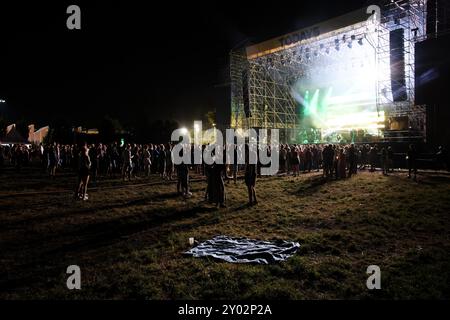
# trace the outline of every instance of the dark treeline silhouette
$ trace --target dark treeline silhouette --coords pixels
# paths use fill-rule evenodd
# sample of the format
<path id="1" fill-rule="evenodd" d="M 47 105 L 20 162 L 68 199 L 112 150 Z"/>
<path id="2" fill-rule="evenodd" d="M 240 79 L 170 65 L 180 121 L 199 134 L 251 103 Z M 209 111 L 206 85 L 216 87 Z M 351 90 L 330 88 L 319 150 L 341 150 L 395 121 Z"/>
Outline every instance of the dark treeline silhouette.
<path id="1" fill-rule="evenodd" d="M 106 115 L 99 121 L 95 123 L 87 122 L 84 124 L 75 125 L 68 119 L 62 118 L 45 123 L 37 123 L 31 119 L 23 119 L 15 120 L 0 116 L 0 141 L 5 143 L 12 142 L 5 139 L 6 131 L 6 127 L 11 124 L 15 123 L 17 131 L 23 139 L 22 143 L 27 142 L 28 134 L 28 125 L 34 124 L 36 129 L 42 126 L 49 126 L 50 130 L 44 141 L 45 144 L 50 144 L 56 142 L 61 144 L 104 143 L 109 143 L 117 141 L 121 139 L 137 143 L 144 143 L 151 140 L 155 143 L 165 143 L 170 140 L 171 135 L 174 130 L 179 128 L 179 124 L 173 120 L 153 120 L 144 117 L 132 123 L 123 123 L 116 118 Z M 76 130 L 80 127 L 87 129 L 97 129 L 99 134 L 89 135 Z M 13 142 L 18 143 L 18 141 Z"/>

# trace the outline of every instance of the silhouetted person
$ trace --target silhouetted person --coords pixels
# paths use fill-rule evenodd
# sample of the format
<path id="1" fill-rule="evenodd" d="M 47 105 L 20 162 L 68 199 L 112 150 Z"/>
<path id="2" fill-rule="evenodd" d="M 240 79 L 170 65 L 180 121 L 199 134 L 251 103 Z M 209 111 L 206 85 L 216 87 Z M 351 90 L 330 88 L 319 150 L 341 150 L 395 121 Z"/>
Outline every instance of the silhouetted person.
<path id="1" fill-rule="evenodd" d="M 339 179 L 345 179 L 346 177 L 346 156 L 344 152 L 344 149 L 340 149 L 338 152 L 337 161 L 337 172 L 336 178 Z"/>
<path id="2" fill-rule="evenodd" d="M 53 180 L 55 178 L 57 165 L 58 165 L 58 159 L 56 147 L 55 145 L 54 145 L 50 147 L 48 154 L 48 168 L 50 176 Z"/>
<path id="3" fill-rule="evenodd" d="M 369 152 L 370 170 L 371 172 L 375 172 L 376 170 L 376 163 L 378 155 L 378 151 L 377 146 L 374 146 L 373 148 L 372 146 Z"/>
<path id="4" fill-rule="evenodd" d="M 251 206 L 257 204 L 256 190 L 255 190 L 257 174 L 256 171 L 256 164 L 251 164 L 250 161 L 250 149 L 247 144 L 246 146 L 245 159 L 245 183 L 247 187 L 248 193 L 249 205 Z"/>
<path id="5" fill-rule="evenodd" d="M 348 177 L 351 177 L 352 175 L 357 173 L 357 155 L 356 150 L 354 144 L 351 144 L 351 145 L 348 150 L 348 157 L 349 171 Z"/>
<path id="6" fill-rule="evenodd" d="M 133 170 L 132 163 L 132 159 L 131 146 L 127 145 L 126 149 L 123 150 L 122 159 L 122 178 L 124 182 L 126 178 L 127 177 L 129 181 L 131 180 L 132 170 Z"/>
<path id="7" fill-rule="evenodd" d="M 417 179 L 417 152 L 415 146 L 412 144 L 411 144 L 407 153 L 408 170 L 409 170 L 408 174 L 408 178 L 411 178 L 411 173 L 415 174 L 414 175 L 413 180 L 416 181 Z"/>
<path id="8" fill-rule="evenodd" d="M 174 166 L 177 173 L 177 190 L 178 194 L 181 194 L 186 198 L 193 196 L 189 189 L 189 166 L 183 160 L 182 163 Z M 183 157 L 184 151 L 185 153 L 184 147 L 180 152 L 180 157 Z"/>
<path id="9" fill-rule="evenodd" d="M 393 172 L 394 164 L 394 155 L 393 150 L 391 146 L 390 145 L 387 149 L 387 172 Z"/>
<path id="10" fill-rule="evenodd" d="M 381 151 L 381 163 L 383 175 L 387 175 L 388 173 L 388 153 L 386 148 L 384 146 Z"/>
<path id="11" fill-rule="evenodd" d="M 77 187 L 75 193 L 75 198 L 83 200 L 88 200 L 87 191 L 89 180 L 91 165 L 91 161 L 88 152 L 88 150 L 85 146 L 81 148 L 79 157 L 78 182 Z"/>

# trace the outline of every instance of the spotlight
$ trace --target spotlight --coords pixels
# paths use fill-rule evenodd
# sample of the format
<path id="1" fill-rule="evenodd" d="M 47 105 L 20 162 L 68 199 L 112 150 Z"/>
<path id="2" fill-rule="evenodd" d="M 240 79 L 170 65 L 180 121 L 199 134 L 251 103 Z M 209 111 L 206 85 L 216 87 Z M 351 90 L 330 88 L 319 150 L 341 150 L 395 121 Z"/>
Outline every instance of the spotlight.
<path id="1" fill-rule="evenodd" d="M 353 36 L 352 34 L 351 39 L 353 42 L 356 38 L 356 36 L 354 35 Z"/>
<path id="2" fill-rule="evenodd" d="M 358 40 L 358 44 L 362 46 L 363 44 L 363 39 L 362 38 Z"/>

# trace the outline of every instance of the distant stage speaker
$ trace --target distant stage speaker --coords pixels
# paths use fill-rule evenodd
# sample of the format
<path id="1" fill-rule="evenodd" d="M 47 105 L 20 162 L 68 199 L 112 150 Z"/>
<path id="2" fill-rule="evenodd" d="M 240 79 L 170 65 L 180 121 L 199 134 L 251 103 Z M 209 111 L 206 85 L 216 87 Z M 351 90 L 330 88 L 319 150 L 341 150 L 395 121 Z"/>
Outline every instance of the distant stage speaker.
<path id="1" fill-rule="evenodd" d="M 250 104 L 249 89 L 249 83 L 248 70 L 246 69 L 245 68 L 242 72 L 242 82 L 243 94 L 243 98 L 244 110 L 246 118 L 252 117 L 251 116 Z"/>
<path id="2" fill-rule="evenodd" d="M 401 29 L 394 30 L 390 32 L 390 53 L 391 85 L 393 97 L 393 102 L 407 101 L 407 96 L 405 74 L 405 67 L 404 44 L 404 28 L 399 28 Z"/>
<path id="3" fill-rule="evenodd" d="M 437 38 L 431 37 L 424 41 L 416 43 L 415 52 L 415 103 L 418 105 L 426 105 L 427 111 L 426 127 L 427 131 L 427 143 L 436 147 L 440 145 L 447 146 L 450 150 L 450 113 L 448 91 L 450 80 L 450 56 L 447 49 L 450 42 L 450 33 L 442 35 Z"/>

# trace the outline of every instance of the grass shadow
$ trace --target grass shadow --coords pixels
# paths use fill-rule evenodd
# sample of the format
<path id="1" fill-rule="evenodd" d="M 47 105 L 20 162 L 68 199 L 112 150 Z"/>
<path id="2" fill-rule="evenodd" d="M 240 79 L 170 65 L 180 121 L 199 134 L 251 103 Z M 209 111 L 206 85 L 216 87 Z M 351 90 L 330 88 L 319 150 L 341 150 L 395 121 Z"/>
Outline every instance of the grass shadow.
<path id="1" fill-rule="evenodd" d="M 317 176 L 310 177 L 302 182 L 299 187 L 299 188 L 293 193 L 297 195 L 302 194 L 306 194 L 310 195 L 319 191 L 322 186 L 335 183 L 337 180 L 329 178 L 327 178 L 321 175 L 315 175 Z"/>

